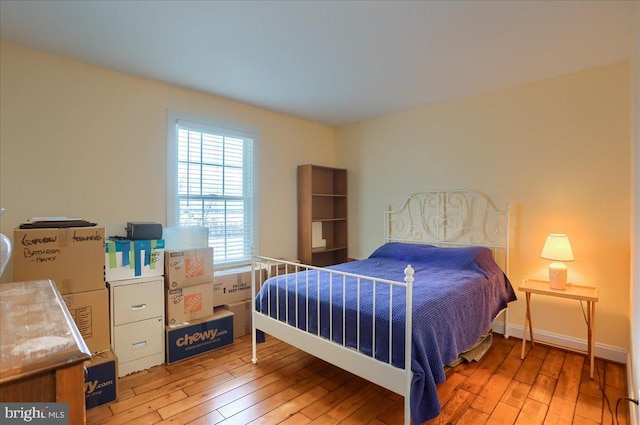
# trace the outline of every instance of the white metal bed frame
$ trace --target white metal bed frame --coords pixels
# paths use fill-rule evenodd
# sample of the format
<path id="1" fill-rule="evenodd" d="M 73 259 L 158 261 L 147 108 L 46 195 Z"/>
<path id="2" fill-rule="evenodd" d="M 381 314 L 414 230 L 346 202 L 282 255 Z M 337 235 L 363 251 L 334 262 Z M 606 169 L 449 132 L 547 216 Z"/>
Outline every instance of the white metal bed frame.
<path id="1" fill-rule="evenodd" d="M 435 191 L 410 193 L 404 197 L 396 209 L 388 208 L 385 212 L 385 242 L 396 242 L 430 244 L 444 247 L 467 246 L 485 246 L 492 249 L 496 261 L 507 275 L 509 270 L 509 226 L 508 207 L 498 211 L 485 196 L 477 192 L 465 190 Z M 384 362 L 359 352 L 359 339 L 357 349 L 346 347 L 344 337 L 342 345 L 324 337 L 318 333 L 313 333 L 290 326 L 287 307 L 284 322 L 256 310 L 256 299 L 252 300 L 252 362 L 257 363 L 256 333 L 258 329 L 304 351 L 404 397 L 404 424 L 410 424 L 410 392 L 413 376 L 411 369 L 412 309 L 406 308 L 405 339 L 405 369 L 391 366 L 391 340 L 392 326 L 389 326 L 389 362 Z M 365 281 L 402 288 L 406 291 L 406 306 L 412 306 L 412 287 L 414 271 L 409 264 L 405 270 L 404 282 L 397 282 L 360 275 L 345 273 L 273 258 L 254 256 L 252 263 L 252 294 L 258 294 L 260 282 L 256 282 L 256 269 L 266 270 L 268 275 L 277 275 L 278 266 L 283 267 L 285 273 L 306 271 L 307 280 L 310 273 L 328 273 L 333 282 L 343 282 L 343 300 L 346 277 L 355 278 L 358 291 L 361 281 Z M 508 338 L 508 308 L 498 314 L 504 313 L 504 335 Z M 271 299 L 266 300 L 270 312 Z M 296 325 L 299 320 L 296 307 Z M 333 330 L 332 317 L 329 328 Z M 358 305 L 358 321 L 361 316 Z M 343 306 L 343 319 L 346 310 Z M 375 342 L 372 350 L 375 354 Z"/>

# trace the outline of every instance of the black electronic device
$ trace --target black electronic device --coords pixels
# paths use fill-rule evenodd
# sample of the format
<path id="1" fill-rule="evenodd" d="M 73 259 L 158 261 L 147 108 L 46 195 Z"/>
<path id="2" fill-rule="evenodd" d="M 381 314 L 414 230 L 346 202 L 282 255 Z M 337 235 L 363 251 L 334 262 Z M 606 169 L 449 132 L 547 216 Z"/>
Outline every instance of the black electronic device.
<path id="1" fill-rule="evenodd" d="M 162 239 L 162 226 L 160 223 L 150 222 L 128 222 L 126 227 L 127 235 L 127 239 L 134 240 L 153 240 Z"/>

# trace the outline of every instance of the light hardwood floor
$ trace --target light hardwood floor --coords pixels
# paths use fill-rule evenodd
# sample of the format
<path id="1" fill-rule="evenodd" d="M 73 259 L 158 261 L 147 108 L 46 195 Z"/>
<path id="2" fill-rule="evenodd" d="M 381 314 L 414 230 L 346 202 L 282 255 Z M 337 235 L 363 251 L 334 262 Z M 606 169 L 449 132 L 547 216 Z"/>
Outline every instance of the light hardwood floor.
<path id="1" fill-rule="evenodd" d="M 288 424 L 401 424 L 403 419 L 403 398 L 397 395 L 317 359 L 271 337 L 258 348 L 259 364 L 252 365 L 250 338 L 246 336 L 236 340 L 233 345 L 170 365 L 163 365 L 119 379 L 118 398 L 116 402 L 88 410 L 87 424 Z M 626 373 L 624 365 L 596 359 L 597 370 L 593 381 L 589 379 L 588 363 L 582 355 L 536 344 L 524 361 L 520 360 L 520 339 L 496 335 L 491 349 L 480 362 L 462 364 L 447 371 L 447 380 L 437 387 L 442 407 L 441 416 L 425 424 L 616 424 L 615 402 L 626 393 Z M 620 424 L 629 424 L 627 403 L 622 401 L 617 419 Z"/>

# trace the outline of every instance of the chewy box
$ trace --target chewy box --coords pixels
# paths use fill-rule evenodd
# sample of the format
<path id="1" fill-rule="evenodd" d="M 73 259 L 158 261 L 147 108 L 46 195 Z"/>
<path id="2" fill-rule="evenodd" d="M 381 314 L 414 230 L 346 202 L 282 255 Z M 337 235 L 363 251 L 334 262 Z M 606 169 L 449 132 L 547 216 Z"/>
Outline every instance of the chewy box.
<path id="1" fill-rule="evenodd" d="M 116 400 L 117 396 L 117 370 L 116 372 L 117 362 L 114 354 L 111 350 L 108 350 L 92 354 L 91 359 L 83 362 L 86 370 L 84 387 L 85 391 L 85 399 L 86 409 L 90 409 L 112 401 Z"/>
<path id="2" fill-rule="evenodd" d="M 166 362 L 171 363 L 199 354 L 232 344 L 234 340 L 233 333 L 233 313 L 225 309 L 217 309 L 214 315 L 186 324 L 175 327 L 166 327 L 166 353 L 167 357 Z"/>
<path id="3" fill-rule="evenodd" d="M 116 239 L 108 239 L 105 244 L 104 254 L 105 280 L 108 282 L 144 277 L 161 276 L 164 274 L 164 240 L 160 239 L 156 240 L 138 240 Z"/>

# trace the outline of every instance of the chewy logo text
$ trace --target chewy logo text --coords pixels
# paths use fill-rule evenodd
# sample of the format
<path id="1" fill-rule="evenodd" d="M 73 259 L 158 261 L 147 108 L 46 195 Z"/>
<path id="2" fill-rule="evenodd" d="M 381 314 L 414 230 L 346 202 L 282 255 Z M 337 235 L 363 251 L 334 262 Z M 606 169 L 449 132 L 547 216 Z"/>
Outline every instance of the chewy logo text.
<path id="1" fill-rule="evenodd" d="M 176 344 L 179 347 L 190 345 L 200 341 L 207 340 L 214 340 L 218 333 L 218 329 L 212 329 L 202 332 L 197 332 L 191 335 L 186 334 L 182 337 L 177 339 Z"/>
<path id="2" fill-rule="evenodd" d="M 85 382 L 84 386 L 85 388 L 85 394 L 89 394 L 93 393 L 96 389 L 102 388 L 111 385 L 113 385 L 113 381 L 111 380 L 104 382 L 99 384 L 99 380 L 95 380 L 90 382 Z"/>

